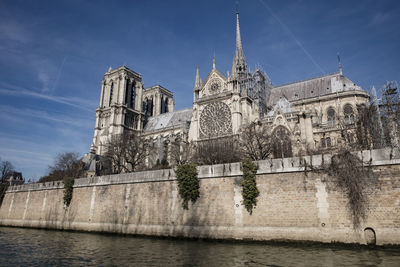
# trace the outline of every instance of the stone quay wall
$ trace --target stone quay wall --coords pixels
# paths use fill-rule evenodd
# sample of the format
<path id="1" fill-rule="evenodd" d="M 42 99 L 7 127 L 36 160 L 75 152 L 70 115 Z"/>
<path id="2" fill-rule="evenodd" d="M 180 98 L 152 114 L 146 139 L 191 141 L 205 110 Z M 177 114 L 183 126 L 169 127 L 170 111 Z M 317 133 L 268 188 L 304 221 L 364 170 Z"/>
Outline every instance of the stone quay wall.
<path id="1" fill-rule="evenodd" d="M 364 161 L 372 163 L 373 171 L 379 175 L 379 183 L 367 191 L 370 202 L 366 221 L 362 221 L 360 228 L 354 230 L 347 206 L 347 199 L 344 193 L 331 186 L 328 177 L 322 173 L 304 172 L 300 158 L 290 158 L 258 161 L 257 186 L 260 192 L 256 207 L 250 216 L 242 204 L 241 183 L 242 178 L 241 163 L 235 163 L 198 167 L 200 182 L 200 198 L 185 211 L 182 207 L 174 170 L 170 169 L 87 178 L 76 179 L 71 204 L 67 209 L 63 203 L 63 182 L 57 182 L 30 184 L 10 187 L 7 191 L 0 209 L 0 225 L 5 226 L 30 227 L 52 229 L 88 231 L 161 236 L 221 239 L 256 240 L 279 240 L 353 243 L 365 244 L 375 236 L 377 245 L 400 244 L 400 157 L 390 149 L 362 151 Z M 303 158 L 317 167 L 322 161 L 322 155 Z M 325 154 L 324 161 L 329 160 L 330 156 Z"/>

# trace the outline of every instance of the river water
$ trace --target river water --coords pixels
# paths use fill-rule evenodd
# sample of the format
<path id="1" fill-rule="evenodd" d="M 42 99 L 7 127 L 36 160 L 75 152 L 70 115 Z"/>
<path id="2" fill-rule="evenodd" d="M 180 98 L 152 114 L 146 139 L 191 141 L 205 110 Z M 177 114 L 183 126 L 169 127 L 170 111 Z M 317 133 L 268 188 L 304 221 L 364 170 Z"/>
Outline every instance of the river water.
<path id="1" fill-rule="evenodd" d="M 29 229 L 0 227 L 0 266 L 139 266 L 227 266 L 231 267 L 238 266 L 400 266 L 400 248 L 374 248 L 331 246 L 324 245 L 249 243 L 239 242 L 225 242 L 153 238 L 130 236 L 110 235 Z"/>

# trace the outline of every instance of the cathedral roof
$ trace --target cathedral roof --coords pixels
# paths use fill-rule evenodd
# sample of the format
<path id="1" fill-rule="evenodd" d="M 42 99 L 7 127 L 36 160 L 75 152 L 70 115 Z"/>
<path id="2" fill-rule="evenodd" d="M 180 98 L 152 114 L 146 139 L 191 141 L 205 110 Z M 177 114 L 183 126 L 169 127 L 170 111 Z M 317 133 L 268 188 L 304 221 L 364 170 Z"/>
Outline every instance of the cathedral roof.
<path id="1" fill-rule="evenodd" d="M 164 113 L 157 116 L 151 117 L 149 118 L 147 123 L 145 127 L 144 128 L 144 133 L 148 133 L 151 132 L 165 129 L 177 126 L 181 126 L 189 123 L 191 119 L 192 112 L 192 108 L 189 108 L 185 109 L 179 110 L 172 112 Z"/>
<path id="2" fill-rule="evenodd" d="M 363 90 L 339 72 L 336 73 L 328 74 L 326 75 L 309 79 L 291 83 L 282 85 L 275 87 L 271 90 L 270 97 L 268 101 L 268 105 L 274 106 L 283 96 L 289 101 L 293 101 L 305 99 L 322 96 L 342 91 L 359 90 Z"/>
<path id="3" fill-rule="evenodd" d="M 290 103 L 286 98 L 287 97 L 281 97 L 283 98 L 279 99 L 271 111 L 268 112 L 267 116 L 272 116 L 278 111 L 282 111 L 280 112 L 284 113 L 296 112 L 296 110 Z"/>

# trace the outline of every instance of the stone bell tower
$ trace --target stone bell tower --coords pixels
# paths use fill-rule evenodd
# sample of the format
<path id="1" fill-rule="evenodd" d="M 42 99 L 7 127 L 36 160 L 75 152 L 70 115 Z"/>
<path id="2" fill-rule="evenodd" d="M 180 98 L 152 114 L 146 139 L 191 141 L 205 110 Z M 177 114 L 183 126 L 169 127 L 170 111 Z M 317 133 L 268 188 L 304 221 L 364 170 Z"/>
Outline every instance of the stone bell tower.
<path id="1" fill-rule="evenodd" d="M 141 75 L 124 66 L 114 69 L 110 68 L 105 74 L 101 86 L 101 93 L 99 106 L 96 110 L 96 120 L 93 141 L 90 149 L 91 155 L 103 155 L 105 151 L 104 146 L 110 139 L 112 135 L 125 133 L 125 131 L 137 131 L 141 130 L 144 116 L 142 109 L 143 85 Z"/>

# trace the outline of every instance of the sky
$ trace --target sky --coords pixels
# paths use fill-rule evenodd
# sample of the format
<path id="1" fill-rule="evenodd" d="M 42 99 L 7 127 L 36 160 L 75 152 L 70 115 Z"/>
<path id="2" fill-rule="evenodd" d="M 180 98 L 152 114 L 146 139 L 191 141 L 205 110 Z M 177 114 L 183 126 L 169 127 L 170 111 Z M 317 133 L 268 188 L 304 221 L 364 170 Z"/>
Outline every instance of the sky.
<path id="1" fill-rule="evenodd" d="M 212 67 L 212 58 L 215 54 L 217 69 L 224 73 L 231 70 L 232 58 L 235 48 L 235 0 L 204 0 L 200 1 L 182 0 L 132 0 L 128 1 L 76 0 L 61 1 L 19 0 L 0 0 L 0 158 L 11 162 L 26 179 L 36 180 L 46 174 L 56 155 L 63 152 L 88 153 L 94 132 L 95 110 L 99 103 L 101 79 L 109 67 L 115 68 L 124 65 L 141 74 L 146 88 L 158 83 L 173 92 L 177 109 L 191 107 L 196 65 L 200 67 L 200 74 L 204 81 Z M 239 4 L 241 34 L 244 51 L 249 69 L 262 68 L 268 75 L 274 85 L 278 85 L 319 76 L 338 71 L 337 53 L 339 52 L 345 76 L 366 90 L 370 90 L 372 86 L 379 88 L 387 81 L 400 80 L 400 18 L 400 1 L 370 0 L 323 1 L 317 0 L 241 0 Z"/>

